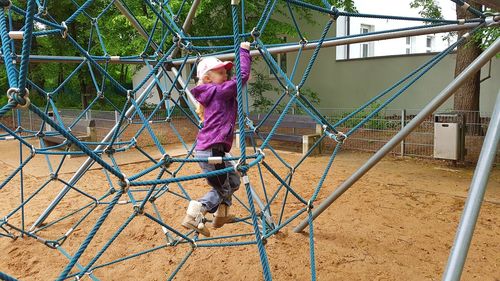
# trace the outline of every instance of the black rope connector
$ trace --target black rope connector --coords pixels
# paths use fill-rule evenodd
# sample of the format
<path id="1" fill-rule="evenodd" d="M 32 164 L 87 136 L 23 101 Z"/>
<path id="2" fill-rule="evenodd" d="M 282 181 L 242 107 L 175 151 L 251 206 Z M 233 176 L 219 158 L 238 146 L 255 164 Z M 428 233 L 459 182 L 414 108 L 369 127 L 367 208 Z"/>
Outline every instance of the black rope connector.
<path id="1" fill-rule="evenodd" d="M 255 40 L 260 37 L 261 34 L 259 30 L 258 31 L 256 27 L 254 27 L 251 32 L 250 35 L 251 33 L 251 35 L 254 39 Z"/>
<path id="2" fill-rule="evenodd" d="M 310 199 L 307 203 L 307 211 L 311 211 L 314 207 L 313 203 Z"/>
<path id="3" fill-rule="evenodd" d="M 180 34 L 176 33 L 175 35 L 174 33 L 172 40 L 175 45 L 180 48 L 181 46 L 181 38 Z"/>
<path id="4" fill-rule="evenodd" d="M 64 21 L 61 24 L 61 25 L 63 29 L 61 30 L 62 38 L 64 38 L 64 40 L 67 36 L 68 32 L 68 27 Z"/>
<path id="5" fill-rule="evenodd" d="M 330 14 L 333 19 L 333 20 L 337 20 L 338 16 L 339 18 L 340 12 L 337 8 L 336 8 L 333 6 L 331 6 L 331 11 L 332 13 Z"/>
<path id="6" fill-rule="evenodd" d="M 144 213 L 144 208 L 142 208 L 139 206 L 134 206 L 133 208 L 135 213 L 139 215 L 145 214 Z"/>
<path id="7" fill-rule="evenodd" d="M 159 161 L 162 162 L 162 165 L 164 169 L 168 169 L 172 163 L 172 159 L 170 155 L 168 154 L 164 154 L 161 160 Z"/>
<path id="8" fill-rule="evenodd" d="M 41 131 L 38 131 L 35 135 L 35 137 L 39 138 L 43 138 L 47 135 L 43 132 Z"/>
<path id="9" fill-rule="evenodd" d="M 115 153 L 116 151 L 112 146 L 108 146 L 104 149 L 104 153 L 108 155 L 109 156 Z"/>
<path id="10" fill-rule="evenodd" d="M 45 241 L 44 244 L 48 247 L 52 249 L 56 249 L 60 246 L 58 242 L 54 241 Z"/>

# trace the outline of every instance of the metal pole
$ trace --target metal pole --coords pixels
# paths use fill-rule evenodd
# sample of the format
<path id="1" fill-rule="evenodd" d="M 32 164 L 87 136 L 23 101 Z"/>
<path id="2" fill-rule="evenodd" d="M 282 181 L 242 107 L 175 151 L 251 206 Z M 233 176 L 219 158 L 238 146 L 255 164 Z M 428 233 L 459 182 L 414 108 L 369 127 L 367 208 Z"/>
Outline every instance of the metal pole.
<path id="1" fill-rule="evenodd" d="M 196 11 L 199 5 L 201 0 L 194 0 L 192 5 L 191 6 L 187 16 L 183 24 L 182 29 L 185 33 L 188 33 L 191 27 L 193 18 L 194 18 Z M 175 58 L 179 50 L 179 47 L 172 52 L 172 58 Z"/>
<path id="2" fill-rule="evenodd" d="M 406 119 L 406 109 L 403 109 L 401 112 L 401 130 L 405 127 Z M 405 150 L 405 139 L 403 139 L 401 143 L 401 151 L 400 153 L 402 158 L 404 156 Z"/>
<path id="3" fill-rule="evenodd" d="M 456 281 L 460 280 L 464 264 L 466 259 L 481 206 L 484 196 L 492 166 L 496 153 L 500 137 L 500 91 L 497 95 L 496 104 L 481 151 L 473 177 L 471 183 L 468 196 L 454 242 L 448 261 L 448 262 L 442 281 Z"/>
<path id="4" fill-rule="evenodd" d="M 424 28 L 415 30 L 395 31 L 390 30 L 385 33 L 369 35 L 351 38 L 340 38 L 336 37 L 327 39 L 323 42 L 322 47 L 332 47 L 350 44 L 383 40 L 405 37 L 447 32 L 472 29 L 482 23 L 467 23 L 462 25 L 450 25 Z M 46 56 L 34 55 L 30 57 L 30 62 L 53 62 L 80 63 L 87 58 L 82 57 L 66 56 Z M 314 49 L 318 43 L 309 43 L 304 47 L 297 43 L 296 45 L 269 48 L 268 51 L 272 54 L 295 52 L 302 48 L 306 50 Z M 95 62 L 121 63 L 132 64 L 144 64 L 143 59 L 119 59 L 110 61 L 106 58 L 95 58 Z M 234 53 L 217 55 L 214 57 L 216 57 L 222 60 L 229 60 L 234 59 Z M 260 56 L 259 52 L 255 50 L 250 52 L 250 56 Z M 489 26 L 496 26 L 500 25 L 500 22 L 488 22 Z M 175 65 L 180 65 L 184 61 L 176 60 L 172 62 Z M 196 62 L 196 58 L 186 60 L 188 64 Z M 149 62 L 154 64 L 154 61 Z"/>
<path id="5" fill-rule="evenodd" d="M 31 227 L 29 231 L 33 231 L 37 227 L 44 222 L 44 221 L 50 214 L 56 206 L 71 189 L 71 187 L 78 182 L 78 181 L 84 174 L 95 162 L 92 158 L 88 157 L 86 160 L 75 173 L 69 181 L 69 185 L 65 186 L 51 203 L 42 214 L 35 222 Z M 137 100 L 137 104 L 141 104 L 143 100 L 147 98 L 150 92 L 146 90 L 152 87 L 156 80 L 152 78 L 152 80 Z M 110 141 L 114 135 L 114 131 L 119 129 L 119 125 L 117 122 L 113 127 L 108 133 L 100 142 L 103 143 Z M 136 111 L 135 107 L 133 104 L 126 112 L 125 117 L 128 118 Z M 103 149 L 108 145 L 100 144 L 93 151 L 98 151 Z M 164 73 L 162 70 L 161 72 L 156 75 L 157 79 L 161 79 Z"/>
<path id="6" fill-rule="evenodd" d="M 500 50 L 500 38 L 497 38 L 494 43 L 477 58 L 461 73 L 444 89 L 432 100 L 426 105 L 418 115 L 414 118 L 399 132 L 344 182 L 319 205 L 314 211 L 312 215 L 314 220 L 318 216 L 325 210 L 339 197 L 376 164 L 399 143 L 416 128 L 454 93 L 467 78 L 480 70 L 483 65 L 487 63 L 489 59 L 497 54 Z M 308 225 L 308 220 L 304 219 L 293 231 L 300 232 Z"/>
<path id="7" fill-rule="evenodd" d="M 136 29 L 139 33 L 139 34 L 147 39 L 149 38 L 149 36 L 142 26 L 130 13 L 121 0 L 117 0 L 113 2 L 117 8 L 131 23 Z M 153 42 L 151 42 L 153 46 L 154 49 L 156 50 L 158 46 Z"/>

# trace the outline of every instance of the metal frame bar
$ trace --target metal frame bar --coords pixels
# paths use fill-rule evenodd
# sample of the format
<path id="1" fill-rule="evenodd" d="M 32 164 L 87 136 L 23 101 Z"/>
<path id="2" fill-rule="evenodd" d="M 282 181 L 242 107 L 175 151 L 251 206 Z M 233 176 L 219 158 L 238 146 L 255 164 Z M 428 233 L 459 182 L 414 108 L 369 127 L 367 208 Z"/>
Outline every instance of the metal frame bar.
<path id="1" fill-rule="evenodd" d="M 474 28 L 482 23 L 465 23 L 467 24 L 449 25 L 425 28 L 414 30 L 394 31 L 387 33 L 375 34 L 351 38 L 331 38 L 327 39 L 323 42 L 322 47 L 330 47 L 381 40 L 385 40 L 404 37 L 456 31 L 465 30 L 469 30 Z M 64 57 L 58 56 L 50 56 L 32 55 L 30 58 L 30 62 L 54 62 L 75 63 L 79 63 L 87 58 L 82 57 L 68 56 Z M 299 51 L 300 49 L 307 50 L 314 49 L 318 43 L 310 43 L 305 46 L 301 46 L 300 44 L 290 46 L 274 47 L 268 48 L 268 51 L 272 54 L 295 52 Z M 106 58 L 94 58 L 96 62 L 102 63 L 106 62 L 111 63 L 144 64 L 144 60 L 140 59 L 122 59 L 122 58 L 110 61 Z M 234 53 L 224 54 L 214 55 L 221 60 L 229 60 L 234 59 Z M 500 22 L 496 21 L 490 21 L 487 26 L 496 26 L 500 25 Z M 260 56 L 260 53 L 256 49 L 250 52 L 250 56 Z M 183 61 L 175 60 L 172 61 L 173 65 L 179 65 L 183 63 Z M 187 59 L 186 63 L 196 63 L 196 58 Z M 150 63 L 154 63 L 153 59 Z"/>
<path id="2" fill-rule="evenodd" d="M 445 272 L 442 281 L 459 281 L 461 276 L 470 245 L 477 220 L 489 178 L 499 141 L 500 137 L 500 92 L 498 92 L 495 106 L 487 133 L 485 137 L 481 151 L 473 177 L 471 183 L 468 195 L 452 249 L 450 254 Z"/>

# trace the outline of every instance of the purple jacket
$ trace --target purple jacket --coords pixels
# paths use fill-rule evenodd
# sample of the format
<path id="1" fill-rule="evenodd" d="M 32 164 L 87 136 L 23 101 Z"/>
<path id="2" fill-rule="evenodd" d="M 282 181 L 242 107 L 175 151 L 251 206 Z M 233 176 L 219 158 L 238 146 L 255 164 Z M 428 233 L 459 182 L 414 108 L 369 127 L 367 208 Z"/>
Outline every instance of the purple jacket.
<path id="1" fill-rule="evenodd" d="M 232 145 L 237 113 L 237 85 L 236 77 L 221 84 L 214 84 L 212 83 L 200 85 L 190 90 L 198 102 L 205 107 L 203 128 L 198 132 L 196 150 L 207 150 L 216 144 L 223 144 L 226 152 L 230 151 Z M 251 57 L 248 50 L 240 48 L 240 57 L 242 80 L 244 85 L 248 81 L 251 68 Z"/>

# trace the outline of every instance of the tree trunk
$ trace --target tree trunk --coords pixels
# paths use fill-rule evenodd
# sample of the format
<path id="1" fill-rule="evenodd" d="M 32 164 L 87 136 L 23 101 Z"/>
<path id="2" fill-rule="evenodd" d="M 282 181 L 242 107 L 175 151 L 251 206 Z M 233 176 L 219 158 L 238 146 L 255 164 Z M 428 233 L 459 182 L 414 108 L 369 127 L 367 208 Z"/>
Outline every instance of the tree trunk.
<path id="1" fill-rule="evenodd" d="M 498 11 L 500 11 L 500 1 L 496 0 L 474 0 L 472 1 L 483 5 L 484 5 L 488 8 Z"/>
<path id="2" fill-rule="evenodd" d="M 479 71 L 471 77 L 465 80 L 461 87 L 455 92 L 454 101 L 454 110 L 459 112 L 466 111 L 467 134 L 472 135 L 479 135 L 482 133 L 480 124 L 479 111 L 480 79 L 480 71 Z M 459 74 L 474 60 L 481 54 L 481 50 L 477 42 L 470 41 L 458 48 L 456 56 L 455 77 Z M 457 19 L 470 18 L 474 18 L 474 16 L 457 6 Z M 480 10 L 481 6 L 472 2 L 470 6 Z M 461 37 L 467 31 L 459 31 L 457 36 Z"/>

